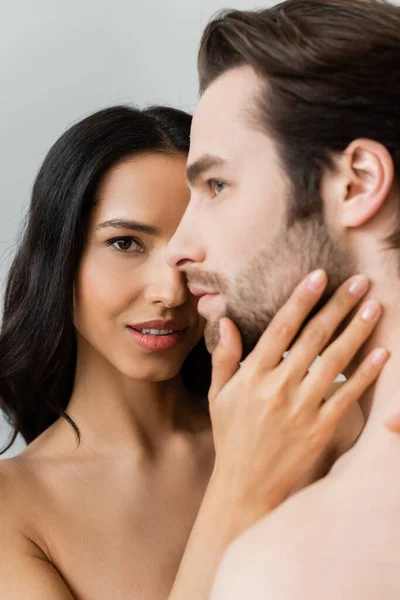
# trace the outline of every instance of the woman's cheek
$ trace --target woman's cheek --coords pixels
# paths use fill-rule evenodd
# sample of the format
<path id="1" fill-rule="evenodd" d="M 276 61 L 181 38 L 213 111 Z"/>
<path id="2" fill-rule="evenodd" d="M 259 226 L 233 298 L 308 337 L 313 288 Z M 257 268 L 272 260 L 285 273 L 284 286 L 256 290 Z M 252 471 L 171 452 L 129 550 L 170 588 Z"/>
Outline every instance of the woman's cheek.
<path id="1" fill-rule="evenodd" d="M 128 268 L 128 264 L 120 264 L 114 260 L 94 260 L 87 256 L 80 269 L 76 289 L 76 297 L 75 308 L 78 313 L 86 313 L 89 319 L 96 315 L 105 318 L 115 318 L 126 309 L 127 305 L 135 300 L 137 290 L 132 289 L 134 282 L 136 289 L 138 281 L 136 272 L 133 276 L 132 270 Z"/>

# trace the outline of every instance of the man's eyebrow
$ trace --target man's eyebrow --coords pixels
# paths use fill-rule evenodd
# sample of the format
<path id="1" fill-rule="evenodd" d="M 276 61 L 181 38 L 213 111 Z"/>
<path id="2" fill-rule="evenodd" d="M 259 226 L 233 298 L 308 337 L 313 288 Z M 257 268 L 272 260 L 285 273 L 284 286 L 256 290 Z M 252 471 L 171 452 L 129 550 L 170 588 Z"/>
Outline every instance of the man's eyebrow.
<path id="1" fill-rule="evenodd" d="M 187 166 L 186 173 L 187 180 L 189 184 L 194 185 L 201 174 L 213 167 L 220 166 L 225 163 L 225 160 L 219 157 L 213 155 L 207 154 L 201 157 L 197 160 L 191 164 Z"/>
<path id="2" fill-rule="evenodd" d="M 135 221 L 123 219 L 112 219 L 104 222 L 98 225 L 97 229 L 107 228 L 122 229 L 128 229 L 140 233 L 142 233 L 154 236 L 160 236 L 161 233 L 159 229 L 151 225 L 149 225 Z"/>

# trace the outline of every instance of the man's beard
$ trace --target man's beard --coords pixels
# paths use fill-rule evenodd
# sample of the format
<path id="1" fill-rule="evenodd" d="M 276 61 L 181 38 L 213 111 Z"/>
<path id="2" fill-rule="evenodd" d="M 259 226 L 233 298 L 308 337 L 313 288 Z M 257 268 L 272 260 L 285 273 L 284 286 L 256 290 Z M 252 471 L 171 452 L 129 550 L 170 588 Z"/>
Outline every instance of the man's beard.
<path id="1" fill-rule="evenodd" d="M 253 350 L 260 337 L 276 314 L 289 298 L 297 285 L 311 271 L 321 268 L 327 272 L 329 281 L 326 289 L 321 299 L 304 322 L 303 327 L 333 294 L 337 287 L 355 272 L 354 264 L 348 252 L 344 251 L 331 236 L 321 217 L 315 217 L 299 221 L 289 227 L 285 225 L 268 245 L 268 249 L 263 250 L 249 261 L 248 267 L 231 280 L 217 273 L 202 273 L 198 275 L 194 273 L 188 276 L 191 283 L 199 283 L 222 295 L 226 301 L 226 311 L 218 317 L 228 316 L 237 326 L 241 334 L 243 346 L 243 359 Z M 212 352 L 219 340 L 219 319 L 206 322 L 205 339 L 208 350 Z"/>

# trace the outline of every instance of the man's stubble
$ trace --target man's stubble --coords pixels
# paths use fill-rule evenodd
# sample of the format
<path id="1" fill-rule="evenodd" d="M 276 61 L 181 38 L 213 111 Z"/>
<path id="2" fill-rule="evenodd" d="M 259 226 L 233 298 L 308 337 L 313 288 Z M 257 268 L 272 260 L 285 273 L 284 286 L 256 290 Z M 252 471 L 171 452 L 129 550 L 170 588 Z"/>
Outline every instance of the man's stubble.
<path id="1" fill-rule="evenodd" d="M 239 329 L 243 344 L 243 359 L 252 351 L 261 336 L 281 307 L 285 304 L 300 281 L 311 271 L 321 268 L 327 272 L 329 283 L 321 299 L 305 321 L 303 327 L 332 295 L 338 286 L 355 272 L 355 266 L 348 251 L 343 250 L 338 243 L 330 234 L 321 216 L 315 215 L 311 218 L 298 220 L 288 227 L 286 223 L 268 244 L 266 248 L 262 249 L 234 279 L 230 279 L 223 275 L 214 273 L 201 273 L 201 284 L 212 286 L 213 290 L 221 292 L 226 301 L 226 310 L 217 320 L 206 322 L 205 339 L 208 350 L 212 352 L 219 340 L 219 319 L 223 316 L 229 317 Z M 198 281 L 194 276 L 190 281 Z"/>

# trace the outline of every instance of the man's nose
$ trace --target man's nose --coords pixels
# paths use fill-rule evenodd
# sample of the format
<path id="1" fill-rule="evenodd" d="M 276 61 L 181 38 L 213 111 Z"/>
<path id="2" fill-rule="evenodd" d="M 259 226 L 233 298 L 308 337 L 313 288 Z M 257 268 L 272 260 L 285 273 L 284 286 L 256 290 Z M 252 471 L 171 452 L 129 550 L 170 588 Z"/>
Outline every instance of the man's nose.
<path id="1" fill-rule="evenodd" d="M 167 260 L 170 267 L 174 269 L 186 270 L 188 266 L 194 263 L 202 263 L 205 258 L 205 252 L 197 233 L 191 225 L 189 220 L 184 217 L 168 245 L 167 252 Z"/>

